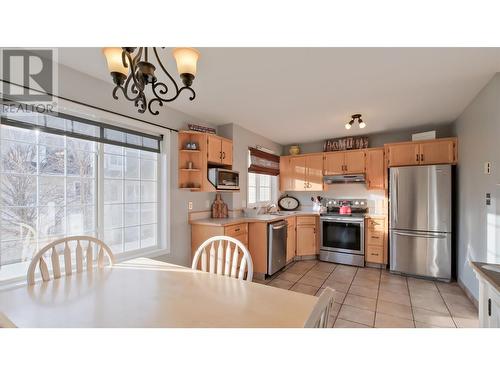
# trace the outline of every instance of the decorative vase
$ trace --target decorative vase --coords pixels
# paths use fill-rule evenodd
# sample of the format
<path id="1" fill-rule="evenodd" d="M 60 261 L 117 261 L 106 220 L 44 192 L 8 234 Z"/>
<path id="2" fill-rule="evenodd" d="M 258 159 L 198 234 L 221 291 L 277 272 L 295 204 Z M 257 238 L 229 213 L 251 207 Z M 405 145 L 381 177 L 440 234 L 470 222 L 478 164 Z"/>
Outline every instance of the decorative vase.
<path id="1" fill-rule="evenodd" d="M 298 145 L 294 145 L 290 147 L 289 151 L 290 155 L 296 155 L 300 154 L 300 147 Z"/>

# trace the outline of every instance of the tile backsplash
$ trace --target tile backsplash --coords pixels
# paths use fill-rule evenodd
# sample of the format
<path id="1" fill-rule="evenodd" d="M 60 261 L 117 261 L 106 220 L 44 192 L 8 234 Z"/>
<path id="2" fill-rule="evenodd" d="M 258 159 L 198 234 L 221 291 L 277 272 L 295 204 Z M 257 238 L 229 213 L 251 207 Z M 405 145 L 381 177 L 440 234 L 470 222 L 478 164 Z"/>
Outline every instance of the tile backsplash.
<path id="1" fill-rule="evenodd" d="M 328 191 L 312 192 L 285 192 L 289 195 L 297 198 L 300 202 L 302 208 L 312 207 L 311 197 L 318 196 L 329 198 L 362 199 L 368 199 L 368 205 L 369 213 L 374 214 L 386 214 L 387 212 L 386 199 L 384 195 L 384 191 L 367 190 L 365 184 L 336 184 L 334 185 L 330 185 Z"/>

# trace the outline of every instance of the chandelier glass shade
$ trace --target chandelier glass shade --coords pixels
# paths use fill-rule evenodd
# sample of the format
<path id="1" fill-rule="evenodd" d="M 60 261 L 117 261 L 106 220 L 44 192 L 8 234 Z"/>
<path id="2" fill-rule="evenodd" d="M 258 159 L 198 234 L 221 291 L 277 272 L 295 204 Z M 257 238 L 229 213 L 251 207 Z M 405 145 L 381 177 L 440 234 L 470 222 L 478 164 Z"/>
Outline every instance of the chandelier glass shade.
<path id="1" fill-rule="evenodd" d="M 133 102 L 139 113 L 149 112 L 154 115 L 159 115 L 158 107 L 162 107 L 165 103 L 175 101 L 183 91 L 189 92 L 189 100 L 194 100 L 196 93 L 191 87 L 197 71 L 197 64 L 200 54 L 195 48 L 173 48 L 173 54 L 183 86 L 181 88 L 167 70 L 160 57 L 158 47 L 105 47 L 102 51 L 106 59 L 108 69 L 115 84 L 112 94 L 114 99 L 119 100 L 117 93 L 120 91 L 126 99 Z M 161 82 L 156 75 L 158 70 L 165 79 Z M 146 97 L 146 91 L 150 92 L 151 98 Z M 150 90 L 146 89 L 150 85 Z"/>

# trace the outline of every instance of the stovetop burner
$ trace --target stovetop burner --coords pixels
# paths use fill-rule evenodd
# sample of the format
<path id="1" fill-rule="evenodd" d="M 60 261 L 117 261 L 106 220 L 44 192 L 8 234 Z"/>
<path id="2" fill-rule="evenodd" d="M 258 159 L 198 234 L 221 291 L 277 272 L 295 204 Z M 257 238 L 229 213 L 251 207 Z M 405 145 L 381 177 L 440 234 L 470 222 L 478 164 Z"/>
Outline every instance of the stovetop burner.
<path id="1" fill-rule="evenodd" d="M 343 216 L 360 217 L 364 216 L 368 212 L 367 201 L 366 199 L 348 199 L 327 198 L 325 201 L 325 206 L 327 210 L 324 214 L 323 212 L 322 215 L 327 216 Z M 350 206 L 351 210 L 351 214 L 340 214 L 340 208 L 345 205 Z"/>

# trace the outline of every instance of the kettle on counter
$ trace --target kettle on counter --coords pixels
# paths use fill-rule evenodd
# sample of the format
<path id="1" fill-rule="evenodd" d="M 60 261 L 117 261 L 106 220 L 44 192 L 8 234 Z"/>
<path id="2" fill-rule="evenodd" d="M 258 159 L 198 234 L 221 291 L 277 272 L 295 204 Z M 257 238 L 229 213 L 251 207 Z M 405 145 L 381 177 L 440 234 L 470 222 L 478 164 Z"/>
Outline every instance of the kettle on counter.
<path id="1" fill-rule="evenodd" d="M 350 215 L 352 211 L 351 212 L 351 208 L 347 201 L 343 201 L 345 202 L 342 202 L 342 206 L 339 209 L 339 214 L 344 215 Z"/>

